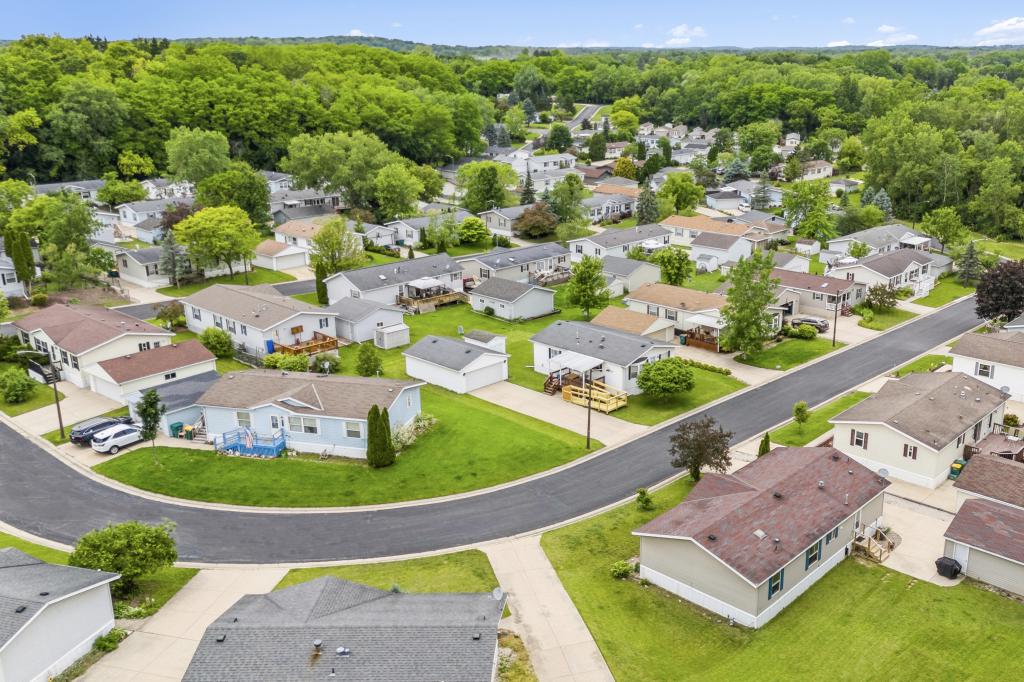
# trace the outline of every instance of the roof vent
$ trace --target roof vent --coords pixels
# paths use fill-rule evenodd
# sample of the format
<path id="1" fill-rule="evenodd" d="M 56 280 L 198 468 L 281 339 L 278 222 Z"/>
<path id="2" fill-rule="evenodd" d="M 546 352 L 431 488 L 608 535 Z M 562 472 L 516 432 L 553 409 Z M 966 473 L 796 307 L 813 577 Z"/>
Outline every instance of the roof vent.
<path id="1" fill-rule="evenodd" d="M 753 534 L 759 539 L 763 539 L 766 537 L 766 533 L 760 529 L 754 529 Z"/>
<path id="2" fill-rule="evenodd" d="M 351 649 L 341 646 L 336 649 L 337 656 L 342 657 L 348 657 L 351 653 Z"/>
<path id="3" fill-rule="evenodd" d="M 777 499 L 782 499 L 783 497 L 782 493 L 778 491 L 774 491 L 776 492 L 773 492 L 773 497 Z"/>
<path id="4" fill-rule="evenodd" d="M 706 538 L 710 541 L 715 541 L 717 538 L 718 537 L 714 534 L 709 534 Z"/>
<path id="5" fill-rule="evenodd" d="M 825 485 L 825 483 L 823 480 L 819 480 L 818 483 L 818 488 L 820 489 L 824 489 Z"/>
<path id="6" fill-rule="evenodd" d="M 26 608 L 23 604 L 15 608 L 15 613 L 20 613 L 25 612 Z"/>
<path id="7" fill-rule="evenodd" d="M 226 635 L 224 634 L 220 634 L 216 636 L 215 641 L 218 643 L 223 643 L 226 639 Z"/>
<path id="8" fill-rule="evenodd" d="M 479 641 L 481 638 L 481 633 L 477 632 L 472 635 L 472 639 L 475 641 Z"/>
<path id="9" fill-rule="evenodd" d="M 49 596 L 51 592 L 47 591 L 41 591 L 43 592 L 39 592 L 39 596 Z"/>
<path id="10" fill-rule="evenodd" d="M 849 469 L 848 472 L 849 475 L 853 475 L 854 473 L 855 472 L 851 469 Z"/>
<path id="11" fill-rule="evenodd" d="M 840 456 L 838 454 L 834 453 L 833 455 L 832 453 L 831 459 L 834 461 L 838 461 L 840 460 Z"/>
<path id="12" fill-rule="evenodd" d="M 313 646 L 316 652 L 320 652 L 322 648 L 323 642 L 319 639 L 315 639 L 313 642 Z"/>

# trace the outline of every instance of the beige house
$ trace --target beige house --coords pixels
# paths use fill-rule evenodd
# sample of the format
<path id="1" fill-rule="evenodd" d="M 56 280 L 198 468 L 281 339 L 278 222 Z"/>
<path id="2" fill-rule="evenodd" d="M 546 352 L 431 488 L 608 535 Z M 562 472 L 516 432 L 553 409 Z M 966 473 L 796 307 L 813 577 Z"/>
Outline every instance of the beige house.
<path id="1" fill-rule="evenodd" d="M 854 281 L 816 275 L 804 272 L 796 272 L 777 267 L 772 270 L 772 278 L 780 281 L 776 287 L 777 300 L 788 307 L 787 314 L 823 314 L 830 317 L 835 314 L 837 302 L 840 308 L 857 305 L 863 298 L 867 287 Z M 788 305 L 791 301 L 795 301 L 794 305 Z"/>
<path id="2" fill-rule="evenodd" d="M 976 446 L 1001 422 L 1008 394 L 960 372 L 914 374 L 888 381 L 877 393 L 831 419 L 835 447 L 862 464 L 876 471 L 886 470 L 888 476 L 924 487 L 935 488 L 947 479 L 952 462 L 963 457 L 966 449 Z"/>
<path id="3" fill-rule="evenodd" d="M 609 305 L 591 320 L 592 324 L 628 333 L 646 337 L 656 341 L 665 342 L 672 342 L 675 336 L 674 323 L 664 318 L 649 314 L 621 308 Z"/>
<path id="4" fill-rule="evenodd" d="M 106 360 L 85 368 L 90 390 L 118 402 L 127 406 L 129 395 L 161 386 L 168 382 L 217 371 L 216 357 L 197 340 L 187 340 L 180 343 L 173 343 L 144 351 Z"/>
<path id="5" fill-rule="evenodd" d="M 777 448 L 731 474 L 705 474 L 682 503 L 633 532 L 640 538 L 640 577 L 701 607 L 746 627 L 761 628 L 850 553 L 856 537 L 882 526 L 883 492 L 890 483 L 833 448 Z"/>
<path id="6" fill-rule="evenodd" d="M 960 563 L 962 572 L 967 576 L 1019 595 L 1024 595 L 1024 510 L 988 499 L 973 499 L 965 501 L 945 532 L 944 556 L 952 558 Z"/>

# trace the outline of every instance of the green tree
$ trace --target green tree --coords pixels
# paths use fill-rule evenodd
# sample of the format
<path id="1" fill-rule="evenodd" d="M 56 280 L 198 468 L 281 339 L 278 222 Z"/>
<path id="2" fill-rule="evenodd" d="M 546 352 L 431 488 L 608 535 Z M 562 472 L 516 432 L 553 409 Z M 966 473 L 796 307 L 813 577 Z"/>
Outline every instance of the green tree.
<path id="1" fill-rule="evenodd" d="M 530 239 L 538 239 L 546 237 L 554 233 L 559 224 L 559 219 L 545 202 L 541 201 L 536 203 L 525 210 L 515 225 L 515 229 L 518 235 Z"/>
<path id="2" fill-rule="evenodd" d="M 979 318 L 987 320 L 1012 320 L 1024 313 L 1024 260 L 1002 261 L 982 274 L 978 281 L 976 296 L 976 313 Z"/>
<path id="3" fill-rule="evenodd" d="M 151 527 L 135 520 L 88 532 L 79 539 L 68 559 L 68 565 L 120 574 L 121 578 L 112 584 L 112 591 L 121 596 L 133 594 L 141 578 L 173 565 L 178 557 L 173 533 L 175 526 L 170 520 Z"/>
<path id="4" fill-rule="evenodd" d="M 148 193 L 138 180 L 120 180 L 115 173 L 111 172 L 103 176 L 104 185 L 97 193 L 97 198 L 102 202 L 112 206 L 143 200 L 147 198 Z"/>
<path id="5" fill-rule="evenodd" d="M 0 324 L 6 321 L 10 314 L 10 305 L 8 300 L 5 296 L 0 296 Z"/>
<path id="6" fill-rule="evenodd" d="M 795 182 L 801 179 L 803 175 L 803 170 L 802 163 L 797 155 L 793 153 L 786 161 L 783 168 L 783 177 L 786 182 Z"/>
<path id="7" fill-rule="evenodd" d="M 528 167 L 527 170 L 520 197 L 520 205 L 530 205 L 536 202 L 536 198 L 534 184 L 532 178 L 532 173 Z"/>
<path id="8" fill-rule="evenodd" d="M 205 207 L 236 206 L 244 211 L 255 226 L 265 228 L 271 221 L 269 210 L 270 196 L 266 178 L 245 163 L 232 163 L 228 169 L 208 176 L 197 184 L 196 202 Z"/>
<path id="9" fill-rule="evenodd" d="M 248 282 L 248 269 L 245 264 L 254 257 L 254 249 L 261 239 L 248 216 L 242 209 L 235 206 L 207 207 L 182 220 L 174 226 L 175 239 L 187 249 L 192 265 L 204 268 L 225 264 L 233 277 L 235 263 L 242 262 L 247 284 Z"/>
<path id="10" fill-rule="evenodd" d="M 173 229 L 165 231 L 160 244 L 161 248 L 160 259 L 158 264 L 160 272 L 168 277 L 173 286 L 178 287 L 190 271 L 190 264 L 184 247 L 177 243 Z"/>
<path id="11" fill-rule="evenodd" d="M 658 140 L 659 146 L 664 165 L 670 165 L 672 162 L 672 145 L 668 138 L 663 137 Z"/>
<path id="12" fill-rule="evenodd" d="M 761 350 L 765 341 L 773 332 L 772 317 L 766 308 L 775 301 L 775 287 L 780 280 L 771 277 L 774 262 L 772 254 L 766 251 L 758 251 L 748 257 L 742 259 L 731 268 L 729 275 L 731 286 L 726 294 L 727 302 L 721 311 L 725 326 L 721 334 L 721 342 L 724 347 L 739 351 L 745 358 Z"/>
<path id="13" fill-rule="evenodd" d="M 316 294 L 317 300 L 320 305 L 328 305 L 329 299 L 327 286 L 325 280 L 327 276 L 323 263 L 318 263 L 314 268 L 314 272 L 316 287 Z"/>
<path id="14" fill-rule="evenodd" d="M 670 438 L 670 449 L 671 463 L 673 467 L 687 469 L 693 481 L 699 481 L 704 468 L 720 473 L 726 473 L 731 464 L 730 449 L 732 433 L 724 430 L 712 417 L 707 416 L 697 420 L 683 421 L 678 425 Z"/>
<path id="15" fill-rule="evenodd" d="M 226 170 L 230 163 L 228 138 L 218 131 L 184 127 L 173 128 L 165 145 L 168 171 L 174 179 L 185 180 L 197 184 L 206 178 Z"/>
<path id="16" fill-rule="evenodd" d="M 362 343 L 359 348 L 356 368 L 357 372 L 360 376 L 369 377 L 383 373 L 383 365 L 379 354 L 375 346 L 371 343 Z"/>
<path id="17" fill-rule="evenodd" d="M 957 276 L 961 283 L 969 286 L 975 284 L 984 272 L 973 241 L 969 241 L 960 256 L 956 259 L 957 271 Z"/>
<path id="18" fill-rule="evenodd" d="M 33 132 L 42 125 L 42 120 L 34 109 L 29 108 L 6 115 L 0 114 L 0 174 L 6 172 L 5 162 L 9 154 L 14 151 L 20 151 L 37 143 L 37 139 Z"/>
<path id="19" fill-rule="evenodd" d="M 388 466 L 394 462 L 394 450 L 389 451 L 387 433 L 383 427 L 383 417 L 379 407 L 375 404 L 370 407 L 367 418 L 367 463 L 372 468 L 382 468 Z"/>
<path id="20" fill-rule="evenodd" d="M 771 447 L 770 434 L 766 431 L 764 435 L 760 442 L 758 450 L 757 457 L 761 457 L 771 451 Z"/>
<path id="21" fill-rule="evenodd" d="M 896 291 L 884 284 L 877 284 L 869 287 L 865 299 L 865 304 L 874 311 L 883 311 L 890 310 L 896 307 L 897 299 Z"/>
<path id="22" fill-rule="evenodd" d="M 600 161 L 605 159 L 607 151 L 607 139 L 603 133 L 596 133 L 589 138 L 588 145 L 588 152 L 591 162 Z"/>
<path id="23" fill-rule="evenodd" d="M 326 276 L 358 267 L 364 262 L 365 254 L 361 236 L 351 229 L 346 218 L 340 217 L 332 217 L 323 223 L 318 231 L 310 238 L 309 260 L 314 269 L 321 267 Z"/>
<path id="24" fill-rule="evenodd" d="M 150 157 L 130 150 L 125 150 L 119 154 L 117 162 L 117 168 L 121 177 L 128 179 L 143 179 L 151 177 L 156 174 L 156 169 L 155 165 Z"/>
<path id="25" fill-rule="evenodd" d="M 551 148 L 555 149 L 559 152 L 563 152 L 572 145 L 572 136 L 567 126 L 562 123 L 553 123 L 550 129 L 547 140 L 547 146 Z"/>
<path id="26" fill-rule="evenodd" d="M 422 193 L 424 188 L 420 180 L 401 163 L 390 163 L 377 173 L 374 183 L 376 192 L 377 214 L 380 219 L 385 221 L 412 215 L 416 212 L 416 200 Z"/>
<path id="27" fill-rule="evenodd" d="M 758 210 L 762 210 L 770 207 L 772 203 L 771 192 L 771 185 L 766 174 L 762 174 L 755 188 L 751 198 L 751 208 Z"/>
<path id="28" fill-rule="evenodd" d="M 457 173 L 457 182 L 464 188 L 463 203 L 464 207 L 471 212 L 478 213 L 496 207 L 504 206 L 505 197 L 505 186 L 517 184 L 517 177 L 510 166 L 490 161 L 481 161 L 463 165 Z"/>
<path id="29" fill-rule="evenodd" d="M 234 353 L 234 344 L 229 334 L 225 331 L 216 327 L 208 327 L 202 331 L 199 337 L 200 343 L 210 351 L 216 357 L 224 359 L 233 357 Z"/>
<path id="30" fill-rule="evenodd" d="M 613 175 L 617 177 L 622 177 L 635 180 L 637 177 L 637 166 L 631 158 L 624 156 L 620 156 L 616 161 L 613 170 Z"/>
<path id="31" fill-rule="evenodd" d="M 26 203 L 33 195 L 33 191 L 30 185 L 20 180 L 8 179 L 0 181 L 0 234 L 5 233 L 11 213 Z"/>
<path id="32" fill-rule="evenodd" d="M 9 367 L 0 374 L 0 395 L 7 404 L 22 404 L 31 398 L 38 384 L 28 376 L 25 370 L 20 367 Z"/>
<path id="33" fill-rule="evenodd" d="M 658 198 L 666 197 L 670 200 L 673 210 L 677 212 L 690 212 L 704 199 L 705 192 L 704 188 L 696 183 L 692 174 L 685 172 L 676 172 L 668 175 L 665 181 L 658 190 Z"/>
<path id="34" fill-rule="evenodd" d="M 660 218 L 657 200 L 654 193 L 649 186 L 644 186 L 639 195 L 636 206 L 635 215 L 639 225 L 654 223 L 658 222 Z"/>
<path id="35" fill-rule="evenodd" d="M 723 180 L 728 183 L 740 179 L 746 179 L 749 175 L 749 169 L 746 163 L 741 159 L 737 157 L 731 160 L 725 168 L 723 175 Z"/>
<path id="36" fill-rule="evenodd" d="M 1015 172 L 1012 160 L 1005 157 L 997 157 L 986 164 L 981 174 L 981 184 L 977 194 L 968 204 L 968 210 L 984 233 L 996 235 L 1003 234 L 1015 237 L 1024 236 L 1021 211 L 1019 205 L 1022 193 L 1019 170 Z"/>
<path id="37" fill-rule="evenodd" d="M 870 247 L 865 243 L 854 240 L 850 245 L 848 251 L 848 255 L 854 258 L 859 259 L 866 257 L 870 254 Z"/>
<path id="38" fill-rule="evenodd" d="M 881 188 L 872 198 L 872 204 L 880 209 L 884 215 L 886 220 L 891 220 L 893 216 L 893 207 L 888 194 L 884 188 Z"/>
<path id="39" fill-rule="evenodd" d="M 613 112 L 609 118 L 612 126 L 620 134 L 628 138 L 632 138 L 636 136 L 639 126 L 639 119 L 635 114 L 629 111 L 622 110 Z"/>
<path id="40" fill-rule="evenodd" d="M 59 291 L 63 291 L 95 285 L 103 269 L 98 267 L 91 248 L 82 249 L 76 244 L 70 244 L 62 250 L 52 243 L 46 243 L 40 249 L 40 255 L 46 266 L 41 278 Z"/>
<path id="41" fill-rule="evenodd" d="M 872 204 L 859 206 L 861 207 L 848 206 L 837 219 L 835 225 L 836 233 L 845 235 L 856 232 L 885 223 L 885 216 L 881 209 Z"/>
<path id="42" fill-rule="evenodd" d="M 692 370 L 686 365 L 681 357 L 670 357 L 643 365 L 637 378 L 637 386 L 644 394 L 657 398 L 668 398 L 679 393 L 692 390 L 695 384 Z"/>
<path id="43" fill-rule="evenodd" d="M 585 319 L 590 319 L 592 312 L 607 307 L 610 294 L 603 275 L 603 261 L 599 258 L 592 256 L 586 256 L 572 265 L 570 278 L 566 286 L 567 298 L 570 304 L 580 308 Z"/>
<path id="44" fill-rule="evenodd" d="M 799 431 L 802 432 L 804 425 L 810 418 L 811 414 L 806 401 L 799 401 L 794 404 L 792 410 L 792 417 L 797 426 Z"/>
<path id="45" fill-rule="evenodd" d="M 837 159 L 837 166 L 839 171 L 846 173 L 860 171 L 864 164 L 865 160 L 865 151 L 863 143 L 856 137 L 851 136 L 846 138 L 841 144 Z"/>
<path id="46" fill-rule="evenodd" d="M 172 300 L 158 307 L 157 306 L 155 318 L 162 323 L 165 328 L 172 329 L 184 321 L 185 310 L 183 304 L 177 300 Z"/>
<path id="47" fill-rule="evenodd" d="M 835 225 L 828 213 L 829 197 L 827 181 L 802 181 L 794 183 L 790 190 L 783 196 L 783 205 L 787 225 L 794 228 L 798 235 L 820 240 L 826 240 L 835 236 Z"/>
<path id="48" fill-rule="evenodd" d="M 491 235 L 483 220 L 475 216 L 469 216 L 459 224 L 458 229 L 459 241 L 463 244 L 477 244 L 489 239 Z"/>
<path id="49" fill-rule="evenodd" d="M 142 440 L 147 440 L 151 442 L 151 448 L 155 446 L 155 440 L 159 432 L 160 422 L 166 411 L 166 407 L 161 401 L 155 390 L 151 389 L 144 392 L 141 399 L 136 405 L 135 410 L 140 423 L 140 433 Z"/>
<path id="50" fill-rule="evenodd" d="M 658 250 L 653 255 L 653 260 L 661 268 L 661 278 L 665 283 L 676 286 L 681 286 L 695 274 L 695 267 L 689 256 L 688 251 L 681 246 L 671 245 Z"/>
<path id="51" fill-rule="evenodd" d="M 567 175 L 553 187 L 550 193 L 550 208 L 561 222 L 568 222 L 579 219 L 582 214 L 582 201 L 587 193 L 578 175 Z"/>
<path id="52" fill-rule="evenodd" d="M 777 144 L 782 134 L 781 122 L 765 120 L 751 123 L 741 126 L 737 130 L 737 135 L 740 151 L 748 154 L 761 147 L 770 147 Z"/>
<path id="53" fill-rule="evenodd" d="M 5 247 L 8 255 L 12 260 L 17 278 L 24 286 L 28 295 L 32 294 L 32 284 L 35 278 L 35 258 L 33 254 L 29 237 L 24 231 L 15 229 L 7 232 Z"/>
<path id="54" fill-rule="evenodd" d="M 958 211 L 952 207 L 942 207 L 929 212 L 924 217 L 921 224 L 922 231 L 940 242 L 943 254 L 947 246 L 956 248 L 968 239 L 969 233 L 960 218 Z"/>
<path id="55" fill-rule="evenodd" d="M 8 218 L 7 231 L 14 230 L 23 232 L 30 237 L 38 237 L 42 243 L 54 245 L 58 251 L 63 251 L 73 244 L 80 251 L 85 251 L 90 247 L 89 238 L 98 230 L 98 225 L 89 207 L 79 196 L 66 192 L 53 195 L 38 196 L 13 211 Z"/>
<path id="56" fill-rule="evenodd" d="M 516 105 L 507 110 L 504 116 L 503 122 L 511 138 L 518 141 L 524 141 L 526 133 L 526 116 L 521 105 Z"/>

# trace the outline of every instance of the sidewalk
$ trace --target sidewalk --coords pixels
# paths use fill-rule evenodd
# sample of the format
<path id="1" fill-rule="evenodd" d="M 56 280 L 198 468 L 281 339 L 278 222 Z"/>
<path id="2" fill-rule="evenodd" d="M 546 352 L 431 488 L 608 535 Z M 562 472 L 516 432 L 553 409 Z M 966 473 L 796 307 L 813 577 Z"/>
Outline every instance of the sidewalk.
<path id="1" fill-rule="evenodd" d="M 203 569 L 172 598 L 157 614 L 144 621 L 141 627 L 122 642 L 117 650 L 103 657 L 80 679 L 92 682 L 151 681 L 181 680 L 193 656 L 206 627 L 244 595 L 270 592 L 288 570 L 276 568 L 252 569 Z"/>
<path id="2" fill-rule="evenodd" d="M 523 638 L 538 678 L 542 682 L 593 682 L 614 680 L 593 638 L 540 546 L 540 535 L 499 542 L 480 548 L 487 554 L 499 583 L 509 594 L 512 628 Z"/>

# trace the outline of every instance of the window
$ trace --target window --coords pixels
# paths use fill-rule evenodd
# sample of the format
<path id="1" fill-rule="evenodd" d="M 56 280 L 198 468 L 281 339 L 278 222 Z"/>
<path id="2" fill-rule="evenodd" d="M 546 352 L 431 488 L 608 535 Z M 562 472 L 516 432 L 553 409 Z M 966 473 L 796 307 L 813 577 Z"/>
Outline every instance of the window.
<path id="1" fill-rule="evenodd" d="M 246 325 L 242 324 L 240 326 L 240 331 L 242 335 L 247 335 L 247 329 Z"/>
<path id="2" fill-rule="evenodd" d="M 362 433 L 361 425 L 359 422 L 349 421 L 345 421 L 345 433 L 347 438 L 362 438 Z"/>
<path id="3" fill-rule="evenodd" d="M 233 333 L 237 331 L 236 327 L 236 323 L 232 320 L 226 320 L 226 327 L 228 332 Z"/>
<path id="4" fill-rule="evenodd" d="M 822 541 L 820 540 L 805 552 L 805 570 L 820 560 L 822 547 Z"/>
<path id="5" fill-rule="evenodd" d="M 153 342 L 153 348 L 159 348 L 161 344 L 161 342 L 157 341 L 155 342 Z"/>
<path id="6" fill-rule="evenodd" d="M 61 354 L 62 360 L 65 364 L 69 362 L 69 356 L 67 352 L 65 350 L 61 349 Z"/>
<path id="7" fill-rule="evenodd" d="M 247 412 L 236 412 L 236 420 L 238 427 L 251 428 L 251 415 Z"/>
<path id="8" fill-rule="evenodd" d="M 318 323 L 319 328 L 322 329 L 327 328 L 329 324 L 329 318 L 319 318 Z"/>
<path id="9" fill-rule="evenodd" d="M 79 369 L 79 361 L 77 356 L 71 354 L 70 359 L 71 365 L 75 370 Z"/>
<path id="10" fill-rule="evenodd" d="M 167 381 L 171 380 L 176 378 L 176 372 L 172 372 L 164 375 L 164 380 Z"/>
<path id="11" fill-rule="evenodd" d="M 956 447 L 958 448 L 962 446 L 965 442 L 966 437 L 966 433 L 964 433 L 959 436 L 956 442 Z"/>
<path id="12" fill-rule="evenodd" d="M 270 420 L 271 428 L 275 430 L 279 428 L 281 424 L 280 419 L 277 415 L 271 415 Z"/>
<path id="13" fill-rule="evenodd" d="M 549 359 L 557 356 L 561 354 L 563 352 L 559 349 L 549 347 L 548 351 L 548 355 Z"/>
<path id="14" fill-rule="evenodd" d="M 839 530 L 839 526 L 837 526 L 825 536 L 825 544 L 828 545 L 833 540 L 838 539 Z"/>
<path id="15" fill-rule="evenodd" d="M 978 362 L 975 369 L 976 376 L 990 378 L 994 378 L 994 366 L 990 364 Z"/>
<path id="16" fill-rule="evenodd" d="M 575 251 L 578 255 L 583 253 L 583 245 L 581 244 L 576 244 L 575 247 Z"/>
<path id="17" fill-rule="evenodd" d="M 214 325 L 219 328 L 223 328 L 223 321 L 221 317 L 217 315 L 213 315 L 213 317 Z"/>
<path id="18" fill-rule="evenodd" d="M 850 445 L 856 446 L 865 449 L 868 447 L 868 433 L 851 429 L 850 440 Z"/>
<path id="19" fill-rule="evenodd" d="M 641 367 L 643 363 L 639 363 L 641 364 L 630 365 L 628 371 L 628 375 L 629 379 L 633 379 L 637 378 Z"/>
<path id="20" fill-rule="evenodd" d="M 823 294 L 814 291 L 813 296 L 813 300 L 818 301 L 823 300 Z"/>
<path id="21" fill-rule="evenodd" d="M 305 418 L 292 416 L 288 418 L 288 430 L 294 432 L 310 434 L 318 434 L 318 420 L 314 418 Z"/>
<path id="22" fill-rule="evenodd" d="M 357 290 L 354 289 L 350 291 L 350 293 L 351 297 L 357 299 L 361 297 L 361 292 Z"/>
<path id="23" fill-rule="evenodd" d="M 595 256 L 601 256 L 601 249 L 599 248 L 595 248 Z"/>
<path id="24" fill-rule="evenodd" d="M 990 413 L 988 417 L 988 427 L 991 428 L 993 424 L 994 417 L 994 413 Z"/>
<path id="25" fill-rule="evenodd" d="M 151 345 L 150 342 L 142 342 L 138 344 L 138 348 L 140 352 L 151 349 Z"/>
<path id="26" fill-rule="evenodd" d="M 192 314 L 193 318 L 197 320 L 201 320 L 202 318 L 201 311 L 200 309 L 193 306 L 192 309 Z"/>
<path id="27" fill-rule="evenodd" d="M 655 316 L 659 316 L 659 309 L 657 306 L 648 304 L 647 307 L 647 314 Z"/>
<path id="28" fill-rule="evenodd" d="M 296 335 L 301 334 L 305 328 L 301 325 L 290 328 L 290 332 L 291 334 Z"/>
<path id="29" fill-rule="evenodd" d="M 666 309 L 665 314 L 666 319 L 675 321 L 677 318 L 677 312 L 673 310 Z"/>
<path id="30" fill-rule="evenodd" d="M 783 589 L 784 583 L 784 568 L 769 579 L 768 588 L 768 598 L 769 600 Z"/>
<path id="31" fill-rule="evenodd" d="M 909 458 L 915 460 L 917 459 L 917 455 L 918 449 L 916 445 L 903 444 L 903 458 Z"/>

